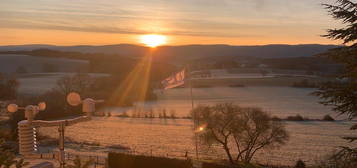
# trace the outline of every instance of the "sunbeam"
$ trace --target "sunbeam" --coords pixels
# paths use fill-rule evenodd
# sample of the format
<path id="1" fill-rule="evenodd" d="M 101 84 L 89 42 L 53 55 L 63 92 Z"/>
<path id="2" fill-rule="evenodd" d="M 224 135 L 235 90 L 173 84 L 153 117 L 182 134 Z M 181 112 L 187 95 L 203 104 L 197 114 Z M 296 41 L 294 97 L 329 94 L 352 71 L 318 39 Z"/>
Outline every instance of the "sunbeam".
<path id="1" fill-rule="evenodd" d="M 142 58 L 136 65 L 133 69 L 126 77 L 122 83 L 116 90 L 112 95 L 110 102 L 112 102 L 116 105 L 127 105 L 128 102 L 133 102 L 130 100 L 140 101 L 144 101 L 146 98 L 150 82 L 150 76 L 152 61 L 152 52 L 149 52 L 147 56 L 142 57 Z"/>

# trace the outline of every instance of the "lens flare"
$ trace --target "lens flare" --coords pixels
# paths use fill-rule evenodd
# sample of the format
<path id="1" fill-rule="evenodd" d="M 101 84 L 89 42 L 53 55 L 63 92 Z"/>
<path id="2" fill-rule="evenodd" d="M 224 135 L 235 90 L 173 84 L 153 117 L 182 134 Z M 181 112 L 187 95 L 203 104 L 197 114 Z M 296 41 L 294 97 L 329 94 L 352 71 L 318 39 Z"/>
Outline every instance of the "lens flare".
<path id="1" fill-rule="evenodd" d="M 129 104 L 134 100 L 138 102 L 141 102 L 145 100 L 147 95 L 146 95 L 149 87 L 150 77 L 151 67 L 152 61 L 151 54 L 150 52 L 147 56 L 142 58 L 136 65 L 133 69 L 126 77 L 123 81 L 113 93 L 111 99 L 110 97 L 109 102 L 111 102 L 119 106 L 125 106 Z"/>

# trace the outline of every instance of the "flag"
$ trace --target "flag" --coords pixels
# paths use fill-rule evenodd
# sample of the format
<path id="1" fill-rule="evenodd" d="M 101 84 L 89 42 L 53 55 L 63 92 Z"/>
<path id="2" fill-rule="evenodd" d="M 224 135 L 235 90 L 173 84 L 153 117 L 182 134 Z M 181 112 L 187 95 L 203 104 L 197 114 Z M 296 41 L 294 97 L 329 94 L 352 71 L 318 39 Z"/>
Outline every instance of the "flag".
<path id="1" fill-rule="evenodd" d="M 183 71 L 178 72 L 163 80 L 161 83 L 163 85 L 164 89 L 169 89 L 177 87 L 184 85 L 185 81 L 184 83 L 185 77 L 185 69 L 181 70 Z"/>

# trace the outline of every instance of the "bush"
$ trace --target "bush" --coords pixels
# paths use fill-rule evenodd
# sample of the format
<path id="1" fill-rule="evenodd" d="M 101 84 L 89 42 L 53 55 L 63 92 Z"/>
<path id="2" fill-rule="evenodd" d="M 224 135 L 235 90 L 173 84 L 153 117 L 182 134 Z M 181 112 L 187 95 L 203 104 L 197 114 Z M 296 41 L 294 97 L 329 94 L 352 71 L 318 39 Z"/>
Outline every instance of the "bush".
<path id="1" fill-rule="evenodd" d="M 306 168 L 306 167 L 305 163 L 301 160 L 299 159 L 296 163 L 296 164 L 294 168 Z"/>
<path id="2" fill-rule="evenodd" d="M 16 73 L 21 74 L 23 74 L 28 73 L 27 69 L 23 66 L 21 66 L 16 69 Z"/>
<path id="3" fill-rule="evenodd" d="M 282 121 L 282 119 L 276 116 L 274 116 L 270 119 L 273 121 Z"/>
<path id="4" fill-rule="evenodd" d="M 18 136 L 18 122 L 19 122 L 25 119 L 25 114 L 23 110 L 19 110 L 21 111 L 17 111 L 11 115 L 9 120 L 7 122 L 10 127 L 11 131 L 10 139 L 12 140 L 16 140 Z"/>
<path id="5" fill-rule="evenodd" d="M 325 121 L 334 121 L 336 120 L 329 115 L 325 115 L 322 120 Z"/>
<path id="6" fill-rule="evenodd" d="M 172 119 L 176 119 L 177 118 L 176 115 L 176 111 L 175 110 L 171 110 L 170 113 L 170 118 Z"/>
<path id="7" fill-rule="evenodd" d="M 61 92 L 57 90 L 51 90 L 38 97 L 36 101 L 30 104 L 35 104 L 41 101 L 45 101 L 47 105 L 45 110 L 44 111 L 40 111 L 38 115 L 34 118 L 37 119 L 42 119 L 46 120 L 51 119 L 57 119 L 70 116 L 78 116 L 82 114 L 81 106 L 70 106 L 66 101 L 66 94 Z"/>
<path id="8" fill-rule="evenodd" d="M 73 159 L 73 163 L 72 165 L 70 164 L 66 165 L 66 168 L 89 168 L 90 166 L 94 164 L 94 160 L 92 159 L 86 161 L 81 159 L 79 156 L 76 156 L 74 160 Z"/>
<path id="9" fill-rule="evenodd" d="M 286 119 L 286 120 L 291 121 L 304 121 L 305 120 L 301 115 L 297 114 L 296 116 L 288 116 Z"/>
<path id="10" fill-rule="evenodd" d="M 0 100 L 11 100 L 16 99 L 17 95 L 17 90 L 19 86 L 19 82 L 14 78 L 4 77 L 0 72 Z"/>
<path id="11" fill-rule="evenodd" d="M 123 118 L 128 118 L 129 116 L 126 111 L 121 114 L 117 116 Z"/>
<path id="12" fill-rule="evenodd" d="M 24 159 L 16 159 L 16 155 L 10 150 L 6 148 L 6 145 L 4 140 L 2 139 L 0 139 L 0 167 L 9 168 L 9 167 L 13 167 L 20 168 L 25 166 L 29 164 L 29 163 L 24 161 Z"/>
<path id="13" fill-rule="evenodd" d="M 340 151 L 333 153 L 326 159 L 322 161 L 315 166 L 318 168 L 356 168 L 357 166 L 357 148 L 353 148 L 343 147 L 342 148 Z"/>

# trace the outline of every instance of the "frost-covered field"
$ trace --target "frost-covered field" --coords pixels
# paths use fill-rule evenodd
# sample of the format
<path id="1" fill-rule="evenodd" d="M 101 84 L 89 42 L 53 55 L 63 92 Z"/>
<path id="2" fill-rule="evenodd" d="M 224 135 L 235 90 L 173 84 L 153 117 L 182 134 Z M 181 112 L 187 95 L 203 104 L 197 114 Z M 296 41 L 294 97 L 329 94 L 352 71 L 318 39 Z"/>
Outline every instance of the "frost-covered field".
<path id="1" fill-rule="evenodd" d="M 183 157 L 188 150 L 190 156 L 194 157 L 194 146 L 192 128 L 192 124 L 190 120 L 178 119 L 174 120 L 154 119 L 142 119 L 120 118 L 114 116 L 105 118 L 97 118 L 92 121 L 72 126 L 66 129 L 66 136 L 70 137 L 77 141 L 99 142 L 103 147 L 101 152 L 110 150 L 106 146 L 114 145 L 118 144 L 126 146 L 139 153 L 170 156 L 179 157 Z M 328 108 L 318 104 L 318 98 L 308 95 L 313 89 L 303 89 L 284 87 L 248 87 L 244 88 L 216 88 L 194 89 L 195 100 L 196 104 L 212 104 L 220 102 L 233 102 L 245 106 L 256 106 L 265 109 L 274 116 L 283 117 L 290 115 L 300 114 L 306 117 L 315 118 L 321 118 L 326 114 L 334 114 Z M 287 164 L 293 164 L 296 160 L 301 159 L 311 164 L 333 151 L 339 146 L 348 144 L 340 138 L 355 133 L 348 129 L 353 122 L 343 121 L 336 122 L 286 122 L 287 129 L 290 133 L 290 140 L 286 145 L 279 149 L 275 149 L 271 151 L 263 151 L 257 155 L 257 160 L 262 163 Z M 155 102 L 146 103 L 145 105 L 139 104 L 134 108 L 143 110 L 152 108 L 156 112 L 165 108 L 168 112 L 174 110 L 178 116 L 187 116 L 190 109 L 190 102 L 188 89 L 174 89 L 162 93 L 158 90 L 159 100 Z M 222 152 L 218 148 L 217 152 L 203 152 L 200 157 L 208 157 L 217 158 L 217 156 L 224 156 Z M 57 132 L 56 128 L 40 128 L 41 133 L 55 137 L 57 136 Z M 115 115 L 125 111 L 131 111 L 132 109 L 115 108 L 105 110 Z M 342 115 L 339 119 L 343 119 Z"/>
<path id="2" fill-rule="evenodd" d="M 22 75 L 22 76 L 17 78 L 18 81 L 20 85 L 18 91 L 21 94 L 36 95 L 40 95 L 53 88 L 56 86 L 58 80 L 66 76 L 71 76 L 76 74 L 74 73 L 31 73 L 33 74 Z M 108 74 L 94 73 L 87 74 L 93 77 L 102 77 L 109 76 Z"/>
<path id="3" fill-rule="evenodd" d="M 34 56 L 23 55 L 11 54 L 0 54 L 0 72 L 5 73 L 13 73 L 17 71 L 20 67 L 28 73 L 43 73 L 46 68 L 46 66 L 51 66 L 52 69 L 57 71 L 60 72 L 75 72 L 79 71 L 83 72 L 88 71 L 89 67 L 89 61 L 83 60 L 70 59 L 60 58 L 50 58 Z"/>
<path id="4" fill-rule="evenodd" d="M 0 72 L 12 76 L 16 76 L 16 77 L 20 84 L 19 89 L 19 94 L 41 94 L 53 88 L 56 84 L 57 80 L 67 75 L 72 75 L 76 72 L 87 72 L 89 68 L 89 61 L 83 60 L 70 59 L 60 58 L 50 58 L 34 56 L 11 54 L 0 54 Z M 94 76 L 100 76 L 104 74 L 90 74 Z M 51 71 L 55 73 L 43 73 L 48 71 Z"/>

